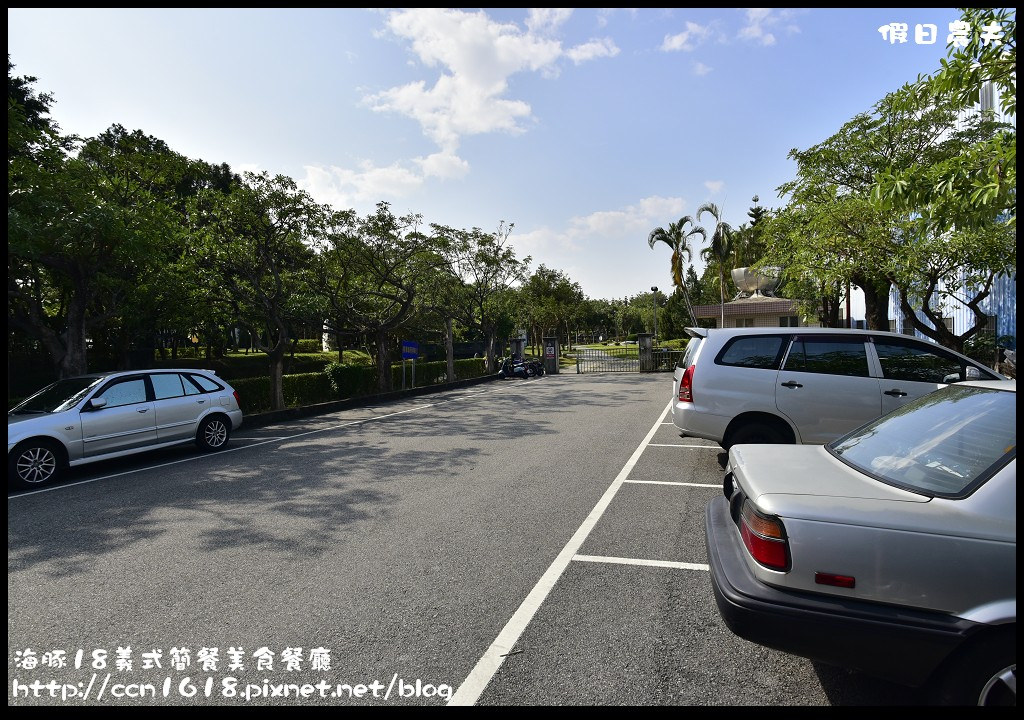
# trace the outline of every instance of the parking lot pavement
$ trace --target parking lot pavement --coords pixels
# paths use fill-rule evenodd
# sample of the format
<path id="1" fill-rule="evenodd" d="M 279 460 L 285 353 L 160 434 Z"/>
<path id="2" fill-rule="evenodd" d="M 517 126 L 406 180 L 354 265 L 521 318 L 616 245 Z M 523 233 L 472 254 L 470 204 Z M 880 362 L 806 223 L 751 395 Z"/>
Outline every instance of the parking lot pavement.
<path id="1" fill-rule="evenodd" d="M 734 638 L 717 616 L 706 570 L 702 526 L 703 504 L 720 490 L 721 473 L 714 444 L 683 439 L 665 422 L 670 380 L 662 375 L 563 375 L 410 399 L 238 432 L 229 451 L 203 455 L 191 449 L 82 468 L 68 485 L 8 500 L 8 680 L 51 677 L 61 683 L 90 682 L 91 668 L 29 671 L 16 664 L 27 650 L 42 652 L 134 648 L 136 664 L 113 679 L 169 684 L 170 694 L 146 701 L 127 697 L 88 704 L 241 704 L 237 695 L 217 694 L 228 672 L 179 671 L 166 664 L 171 648 L 244 648 L 249 670 L 232 673 L 258 689 L 252 705 L 443 704 L 449 700 L 487 705 L 568 705 L 613 704 L 754 705 L 901 704 L 903 695 Z M 260 682 L 309 681 L 350 684 L 398 678 L 447 686 L 450 693 L 382 698 L 338 695 L 308 700 L 263 696 Z M 252 653 L 297 648 L 326 651 L 333 662 L 292 676 L 280 667 L 260 673 Z M 182 696 L 177 689 L 184 676 L 212 678 L 213 696 Z M 141 668 L 139 653 L 160 651 L 165 659 L 159 670 Z M 17 697 L 17 704 L 68 704 L 60 699 Z"/>
<path id="2" fill-rule="evenodd" d="M 518 632 L 499 636 L 500 664 L 488 680 L 470 677 L 453 702 L 502 705 L 530 704 L 741 706 L 856 705 L 916 705 L 922 701 L 917 691 L 789 655 L 742 640 L 731 633 L 719 616 L 710 583 L 704 540 L 704 508 L 708 500 L 722 491 L 721 446 L 703 439 L 682 438 L 667 413 L 658 420 L 614 482 L 594 523 L 583 526 L 579 545 L 553 576 L 544 578 L 533 591 L 546 590 L 527 618 L 520 618 Z"/>

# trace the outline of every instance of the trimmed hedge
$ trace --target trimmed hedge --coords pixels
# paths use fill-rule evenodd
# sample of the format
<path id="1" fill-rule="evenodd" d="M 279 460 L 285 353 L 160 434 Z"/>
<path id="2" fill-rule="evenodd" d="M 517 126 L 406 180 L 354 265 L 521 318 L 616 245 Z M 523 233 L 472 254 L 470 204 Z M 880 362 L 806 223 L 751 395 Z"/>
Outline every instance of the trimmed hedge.
<path id="1" fill-rule="evenodd" d="M 290 407 L 314 404 L 375 394 L 378 390 L 376 366 L 329 363 L 323 372 L 283 375 L 283 392 L 286 405 Z M 244 413 L 252 413 L 270 410 L 270 377 L 265 376 L 228 380 L 241 397 L 241 406 Z M 416 388 L 447 382 L 447 362 L 416 363 Z M 469 379 L 485 375 L 485 364 L 482 358 L 455 360 L 455 380 Z M 391 365 L 393 388 L 397 390 L 402 388 L 402 365 Z M 406 366 L 406 388 L 412 388 L 411 366 Z"/>
<path id="2" fill-rule="evenodd" d="M 322 373 L 304 373 L 283 376 L 283 394 L 287 406 L 299 406 L 326 402 L 336 399 L 326 375 Z M 264 377 L 246 378 L 230 381 L 235 390 L 240 394 L 242 412 L 249 413 L 271 410 L 271 389 L 269 375 Z"/>
<path id="3" fill-rule="evenodd" d="M 297 353 L 318 353 L 323 352 L 323 345 L 321 340 L 313 339 L 301 339 L 297 341 L 296 350 Z"/>

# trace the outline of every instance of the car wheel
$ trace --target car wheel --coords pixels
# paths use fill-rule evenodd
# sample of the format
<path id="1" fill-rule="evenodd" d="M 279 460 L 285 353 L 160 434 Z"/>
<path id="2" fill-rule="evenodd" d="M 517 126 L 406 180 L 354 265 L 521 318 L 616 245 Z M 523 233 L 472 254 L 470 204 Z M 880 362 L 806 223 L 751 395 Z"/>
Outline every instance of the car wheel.
<path id="1" fill-rule="evenodd" d="M 210 451 L 222 449 L 227 443 L 230 437 L 231 427 L 230 422 L 224 415 L 212 415 L 204 419 L 197 432 L 196 443 L 201 449 Z"/>
<path id="2" fill-rule="evenodd" d="M 785 444 L 791 442 L 780 430 L 766 423 L 755 422 L 744 425 L 732 432 L 724 448 L 727 452 L 733 445 L 746 444 Z"/>
<path id="3" fill-rule="evenodd" d="M 1016 706 L 1016 668 L 1015 659 L 1016 651 L 1015 638 L 1008 633 L 995 638 L 975 644 L 959 654 L 942 673 L 937 682 L 937 698 L 942 705 L 974 706 Z"/>
<path id="4" fill-rule="evenodd" d="M 28 442 L 16 448 L 9 457 L 9 479 L 13 481 L 16 486 L 23 488 L 33 488 L 52 482 L 58 478 L 63 468 L 64 460 L 63 454 L 55 443 L 40 440 Z"/>

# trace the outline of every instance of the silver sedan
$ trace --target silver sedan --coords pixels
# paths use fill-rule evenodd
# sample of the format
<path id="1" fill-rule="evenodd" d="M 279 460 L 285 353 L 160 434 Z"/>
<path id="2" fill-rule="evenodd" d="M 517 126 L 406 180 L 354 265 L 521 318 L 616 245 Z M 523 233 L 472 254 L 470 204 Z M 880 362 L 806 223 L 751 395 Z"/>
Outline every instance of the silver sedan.
<path id="1" fill-rule="evenodd" d="M 824 446 L 737 445 L 730 450 L 723 495 L 706 507 L 706 537 L 712 582 L 720 613 L 733 632 L 751 641 L 829 664 L 847 667 L 909 685 L 926 687 L 930 697 L 944 704 L 1016 705 L 1016 511 L 1015 380 L 953 384 L 921 398 Z"/>
<path id="2" fill-rule="evenodd" d="M 216 450 L 226 446 L 232 431 L 241 425 L 242 417 L 238 394 L 224 381 L 209 371 L 190 369 L 173 369 L 103 373 L 63 379 L 42 389 L 8 412 L 8 473 L 10 481 L 20 487 L 37 487 L 55 480 L 65 468 L 93 462 L 191 442 L 206 450 Z"/>

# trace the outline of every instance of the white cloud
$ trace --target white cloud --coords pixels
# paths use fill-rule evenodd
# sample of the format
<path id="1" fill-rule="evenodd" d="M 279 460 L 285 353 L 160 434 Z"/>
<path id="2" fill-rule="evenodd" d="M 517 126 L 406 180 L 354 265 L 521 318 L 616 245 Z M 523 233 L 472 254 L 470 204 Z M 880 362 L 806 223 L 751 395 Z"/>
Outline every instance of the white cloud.
<path id="1" fill-rule="evenodd" d="M 534 33 L 554 32 L 571 17 L 574 9 L 568 8 L 530 8 L 526 24 L 529 30 Z"/>
<path id="2" fill-rule="evenodd" d="M 746 25 L 741 28 L 738 34 L 739 38 L 759 43 L 764 46 L 770 46 L 776 44 L 776 37 L 769 29 L 777 26 L 782 22 L 790 20 L 796 13 L 789 10 L 777 10 L 766 8 L 747 8 L 746 13 Z M 799 26 L 793 23 L 787 23 L 783 27 L 786 33 L 793 34 L 800 32 Z"/>
<path id="3" fill-rule="evenodd" d="M 536 258 L 554 253 L 572 253 L 612 242 L 616 244 L 633 241 L 637 238 L 644 243 L 652 228 L 676 221 L 683 213 L 685 203 L 682 198 L 674 197 L 651 196 L 623 209 L 599 211 L 583 216 L 575 216 L 568 220 L 567 226 L 560 230 L 541 228 L 532 232 L 514 235 L 516 246 Z"/>
<path id="4" fill-rule="evenodd" d="M 420 166 L 425 177 L 436 177 L 442 179 L 458 179 L 464 177 L 469 171 L 469 163 L 452 153 L 444 152 L 437 152 L 425 158 L 419 158 L 414 161 Z"/>
<path id="5" fill-rule="evenodd" d="M 691 21 L 686 21 L 686 30 L 675 35 L 666 35 L 660 48 L 664 52 L 682 51 L 692 51 L 711 34 L 711 28 L 700 25 Z"/>
<path id="6" fill-rule="evenodd" d="M 586 43 L 573 47 L 566 51 L 566 56 L 578 65 L 592 59 L 602 57 L 615 57 L 620 51 L 619 49 L 610 38 L 593 39 Z"/>
<path id="7" fill-rule="evenodd" d="M 696 62 L 693 67 L 693 74 L 699 76 L 703 76 L 709 74 L 714 69 L 701 62 Z"/>
<path id="8" fill-rule="evenodd" d="M 339 210 L 352 208 L 371 207 L 383 199 L 404 197 L 420 187 L 423 183 L 425 174 L 419 174 L 396 163 L 389 166 L 379 167 L 365 161 L 355 170 L 333 166 L 326 167 L 314 166 L 303 166 L 307 176 L 297 181 L 298 186 L 309 193 L 317 202 L 326 203 Z"/>
<path id="9" fill-rule="evenodd" d="M 433 85 L 421 80 L 366 96 L 365 101 L 376 112 L 398 112 L 419 122 L 425 135 L 448 153 L 455 152 L 462 136 L 495 132 L 519 133 L 524 131 L 522 124 L 533 111 L 526 101 L 507 97 L 510 76 L 524 72 L 541 72 L 552 77 L 558 73 L 557 63 L 563 56 L 577 64 L 593 58 L 613 56 L 619 52 L 610 39 L 598 39 L 567 50 L 552 35 L 571 15 L 571 9 L 534 9 L 528 15 L 526 32 L 514 23 L 497 23 L 484 13 L 440 8 L 425 8 L 389 12 L 386 21 L 387 28 L 397 37 L 410 43 L 411 50 L 422 64 L 440 71 Z"/>
<path id="10" fill-rule="evenodd" d="M 543 227 L 524 233 L 512 233 L 510 239 L 519 257 L 532 256 L 532 269 L 542 264 L 566 272 L 573 281 L 578 282 L 589 297 L 626 297 L 645 290 L 653 283 L 671 285 L 667 248 L 649 248 L 647 240 L 652 230 L 678 220 L 685 213 L 686 203 L 681 197 L 650 196 L 620 209 L 596 211 L 587 215 L 572 217 L 561 228 Z M 609 262 L 610 257 L 616 258 L 615 262 Z M 624 254 L 621 248 L 629 248 Z"/>
<path id="11" fill-rule="evenodd" d="M 708 189 L 711 194 L 718 194 L 722 190 L 725 185 L 725 182 L 720 180 L 708 180 L 704 182 L 704 186 Z"/>
<path id="12" fill-rule="evenodd" d="M 439 147 L 436 153 L 380 167 L 367 160 L 354 169 L 337 167 L 307 166 L 305 179 L 299 183 L 318 200 L 343 209 L 383 199 L 404 197 L 420 188 L 427 179 L 460 179 L 470 173 L 470 165 L 457 154 L 462 136 L 501 132 L 515 135 L 526 131 L 526 123 L 532 119 L 532 108 L 527 101 L 509 96 L 509 79 L 519 73 L 537 72 L 554 77 L 565 60 L 578 64 L 597 58 L 616 56 L 620 51 L 610 39 L 600 38 L 566 49 L 556 35 L 570 17 L 573 9 L 543 8 L 530 10 L 523 26 L 495 21 L 484 12 L 439 8 L 412 9 L 384 11 L 386 30 L 409 47 L 411 65 L 436 69 L 435 78 L 411 82 L 364 95 L 362 102 L 374 112 L 394 112 L 417 121 L 424 135 Z"/>

